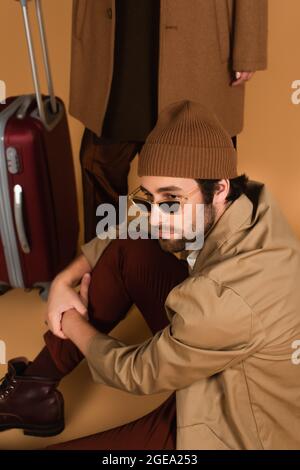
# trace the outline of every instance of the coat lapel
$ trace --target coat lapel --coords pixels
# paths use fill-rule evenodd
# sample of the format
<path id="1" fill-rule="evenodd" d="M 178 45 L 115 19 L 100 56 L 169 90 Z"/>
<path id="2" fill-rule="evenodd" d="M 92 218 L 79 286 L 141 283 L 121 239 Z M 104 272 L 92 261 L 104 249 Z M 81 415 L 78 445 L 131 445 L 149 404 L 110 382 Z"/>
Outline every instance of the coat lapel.
<path id="1" fill-rule="evenodd" d="M 211 259 L 214 254 L 225 242 L 229 240 L 234 233 L 242 226 L 246 223 L 250 223 L 253 210 L 253 205 L 250 199 L 243 193 L 239 198 L 234 201 L 222 215 L 215 224 L 209 231 L 205 237 L 204 244 L 198 255 L 191 274 L 195 274 L 201 270 L 205 264 L 205 260 Z"/>

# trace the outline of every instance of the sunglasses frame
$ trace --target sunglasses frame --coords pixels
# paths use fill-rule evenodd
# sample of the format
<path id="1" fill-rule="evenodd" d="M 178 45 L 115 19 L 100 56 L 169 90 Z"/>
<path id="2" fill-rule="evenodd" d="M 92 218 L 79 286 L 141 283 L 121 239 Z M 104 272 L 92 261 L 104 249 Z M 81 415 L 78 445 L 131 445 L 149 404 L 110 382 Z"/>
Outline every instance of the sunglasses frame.
<path id="1" fill-rule="evenodd" d="M 184 201 L 188 200 L 190 196 L 200 190 L 200 188 L 198 187 L 192 190 L 184 195 L 182 195 L 178 196 L 178 200 L 174 199 L 163 199 L 156 202 L 153 202 L 145 198 L 140 198 L 140 201 L 143 202 L 153 205 L 158 205 L 160 211 L 164 213 L 167 213 L 163 211 L 162 211 L 160 207 L 161 204 L 169 202 L 176 203 L 176 202 L 180 204 L 181 211 L 184 204 Z M 133 199 L 136 194 L 140 191 L 142 191 L 141 186 L 139 186 L 133 191 L 128 195 L 129 200 L 137 207 L 139 207 L 134 201 Z M 151 211 L 149 213 L 149 211 L 146 213 L 150 215 Z M 176 213 L 178 212 L 177 210 Z"/>

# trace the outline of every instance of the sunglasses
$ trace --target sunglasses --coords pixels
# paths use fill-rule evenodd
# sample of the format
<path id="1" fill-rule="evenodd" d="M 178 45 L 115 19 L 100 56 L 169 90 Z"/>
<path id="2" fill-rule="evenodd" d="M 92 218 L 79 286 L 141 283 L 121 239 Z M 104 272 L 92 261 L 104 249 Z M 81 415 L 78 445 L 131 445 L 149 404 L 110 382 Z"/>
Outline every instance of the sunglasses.
<path id="1" fill-rule="evenodd" d="M 138 194 L 142 192 L 141 186 L 128 195 L 129 200 L 143 213 L 150 215 L 153 205 L 157 205 L 162 213 L 166 214 L 173 215 L 179 212 L 184 204 L 186 200 L 188 200 L 191 195 L 199 191 L 199 187 L 195 188 L 191 191 L 183 196 L 179 196 L 175 199 L 172 198 L 168 199 L 166 198 L 156 202 L 154 202 L 147 198 Z"/>

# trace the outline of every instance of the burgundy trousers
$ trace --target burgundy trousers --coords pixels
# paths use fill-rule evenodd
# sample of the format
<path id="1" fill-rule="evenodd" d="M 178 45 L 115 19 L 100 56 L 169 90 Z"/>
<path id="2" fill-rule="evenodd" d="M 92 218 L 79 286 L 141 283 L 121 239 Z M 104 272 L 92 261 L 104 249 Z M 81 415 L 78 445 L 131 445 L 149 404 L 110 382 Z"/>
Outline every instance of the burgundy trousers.
<path id="1" fill-rule="evenodd" d="M 89 318 L 94 327 L 100 331 L 108 334 L 126 315 L 133 303 L 137 306 L 153 334 L 167 326 L 169 322 L 164 306 L 167 295 L 174 287 L 188 277 L 188 266 L 186 261 L 180 260 L 172 254 L 162 250 L 157 240 L 145 239 L 133 240 L 129 239 L 121 240 L 117 239 L 112 241 L 99 260 L 92 272 L 89 294 Z M 166 401 L 147 415 L 132 422 L 109 430 L 61 444 L 49 447 L 49 449 L 116 449 L 121 450 L 128 449 L 132 450 L 143 449 L 176 449 L 176 404 L 174 391 Z M 68 374 L 83 359 L 83 355 L 70 340 L 61 340 L 48 331 L 45 335 L 46 344 L 56 365 L 64 374 Z"/>

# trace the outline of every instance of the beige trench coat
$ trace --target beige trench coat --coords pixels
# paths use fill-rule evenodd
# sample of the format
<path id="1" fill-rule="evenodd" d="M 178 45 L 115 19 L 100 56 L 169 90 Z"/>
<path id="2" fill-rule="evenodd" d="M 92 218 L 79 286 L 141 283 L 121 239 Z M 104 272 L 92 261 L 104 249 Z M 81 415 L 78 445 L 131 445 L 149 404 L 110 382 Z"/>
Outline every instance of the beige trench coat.
<path id="1" fill-rule="evenodd" d="M 94 381 L 136 394 L 150 394 L 176 390 L 177 432 L 177 449 L 300 449 L 300 243 L 289 227 L 274 199 L 263 184 L 251 181 L 248 186 L 247 195 L 243 194 L 228 207 L 206 238 L 197 258 L 192 272 L 186 280 L 171 290 L 164 304 L 170 324 L 143 343 L 129 346 L 101 332 L 89 343 L 87 358 Z M 81 247 L 92 268 L 110 241 L 96 238 Z"/>
<path id="2" fill-rule="evenodd" d="M 158 89 L 158 112 L 173 102 L 184 99 L 200 102 L 215 111 L 223 125 L 231 136 L 236 135 L 242 130 L 245 86 L 231 87 L 233 71 L 253 71 L 265 69 L 267 65 L 267 0 L 161 0 L 160 15 Z M 69 112 L 100 137 L 108 103 L 113 74 L 115 19 L 115 0 L 74 0 L 73 10 L 70 101 Z"/>

